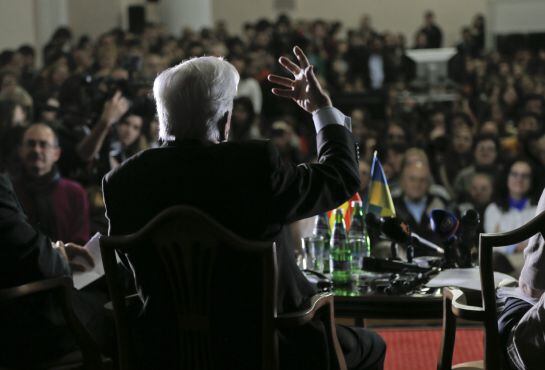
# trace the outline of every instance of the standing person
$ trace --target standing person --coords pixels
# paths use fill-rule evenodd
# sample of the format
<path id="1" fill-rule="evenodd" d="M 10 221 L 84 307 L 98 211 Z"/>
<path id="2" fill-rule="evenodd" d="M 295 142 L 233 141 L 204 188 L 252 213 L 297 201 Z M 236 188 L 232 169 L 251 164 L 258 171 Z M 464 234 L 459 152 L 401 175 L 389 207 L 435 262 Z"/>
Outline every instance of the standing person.
<path id="1" fill-rule="evenodd" d="M 418 34 L 423 34 L 426 38 L 426 48 L 442 48 L 443 35 L 441 30 L 438 26 L 435 21 L 435 15 L 432 10 L 427 10 L 424 15 L 424 23 L 422 27 L 418 32 Z"/>
<path id="2" fill-rule="evenodd" d="M 165 208 L 176 205 L 190 205 L 200 209 L 237 234 L 249 239 L 276 242 L 278 259 L 278 312 L 287 312 L 306 307 L 315 291 L 297 266 L 292 247 L 286 242 L 285 225 L 333 209 L 351 197 L 358 189 L 360 183 L 355 142 L 349 130 L 350 119 L 334 108 L 328 95 L 323 91 L 301 48 L 294 47 L 299 66 L 283 56 L 279 62 L 294 78 L 270 75 L 269 80 L 282 86 L 272 90 L 274 94 L 294 101 L 307 112 L 312 113 L 317 134 L 318 162 L 299 165 L 284 162 L 270 141 L 228 142 L 231 113 L 239 77 L 235 67 L 218 57 L 203 57 L 191 59 L 162 72 L 153 83 L 162 139 L 169 141 L 166 146 L 145 151 L 131 158 L 103 179 L 103 190 L 111 236 L 136 232 Z M 143 332 L 144 357 L 138 363 L 149 368 L 167 368 L 176 362 L 176 333 L 171 322 L 164 320 L 172 310 L 171 298 L 164 287 L 169 285 L 158 269 L 157 257 L 150 250 L 140 249 L 126 254 L 138 279 L 137 283 L 142 299 L 146 304 L 138 323 Z M 323 325 L 314 322 L 297 330 L 283 331 L 280 337 L 280 369 L 322 369 L 329 363 Z M 382 369 L 386 345 L 378 335 L 366 330 L 337 326 L 337 332 L 349 369 Z M 251 339 L 257 334 L 250 326 L 236 331 L 223 332 L 224 353 L 237 354 L 243 346 L 248 357 L 259 353 Z M 229 291 L 230 299 L 244 300 L 244 295 L 251 292 L 250 287 L 239 286 Z M 252 360 L 231 356 L 232 368 L 244 370 Z M 229 270 L 235 281 L 242 281 L 248 267 L 240 268 L 232 266 Z"/>
<path id="3" fill-rule="evenodd" d="M 535 186 L 536 176 L 530 162 L 525 159 L 515 159 L 510 165 L 506 166 L 506 172 L 498 178 L 496 189 L 495 201 L 486 208 L 484 215 L 484 232 L 489 233 L 506 232 L 517 228 L 529 221 L 535 215 L 537 200 L 535 197 Z M 516 245 L 494 248 L 498 253 L 495 258 L 496 270 L 512 274 L 516 277 L 519 273 L 523 263 L 522 253 L 527 245 L 527 241 Z"/>

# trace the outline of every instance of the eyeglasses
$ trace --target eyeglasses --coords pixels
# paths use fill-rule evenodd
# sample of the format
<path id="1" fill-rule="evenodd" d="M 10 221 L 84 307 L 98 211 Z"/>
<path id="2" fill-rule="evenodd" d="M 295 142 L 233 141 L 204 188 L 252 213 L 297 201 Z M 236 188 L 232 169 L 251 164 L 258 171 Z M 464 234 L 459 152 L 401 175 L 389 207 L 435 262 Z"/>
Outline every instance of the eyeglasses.
<path id="1" fill-rule="evenodd" d="M 509 171 L 509 176 L 515 178 L 519 178 L 524 180 L 528 180 L 531 178 L 531 174 L 529 173 L 523 173 L 512 171 L 510 173 Z"/>
<path id="2" fill-rule="evenodd" d="M 49 142 L 41 140 L 27 140 L 23 142 L 23 146 L 30 149 L 35 147 L 36 146 L 37 146 L 42 149 L 50 149 L 56 147 L 57 145 L 49 143 Z"/>

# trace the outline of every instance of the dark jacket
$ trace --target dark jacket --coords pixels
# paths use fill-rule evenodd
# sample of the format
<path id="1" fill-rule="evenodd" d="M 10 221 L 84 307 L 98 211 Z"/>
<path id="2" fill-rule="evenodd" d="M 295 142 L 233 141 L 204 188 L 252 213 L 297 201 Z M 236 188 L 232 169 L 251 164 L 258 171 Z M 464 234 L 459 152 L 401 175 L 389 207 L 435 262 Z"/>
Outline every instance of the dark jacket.
<path id="1" fill-rule="evenodd" d="M 8 176 L 0 173 L 0 289 L 19 285 L 44 278 L 66 275 L 70 273 L 68 264 L 52 247 L 49 239 L 29 224 L 18 201 Z M 2 334 L 0 336 L 0 367 L 8 365 L 28 366 L 53 358 L 72 349 L 75 344 L 62 321 L 60 313 L 56 311 L 47 295 L 38 295 L 22 299 L 0 307 L 0 326 Z"/>
<path id="2" fill-rule="evenodd" d="M 278 277 L 278 306 L 281 313 L 304 307 L 314 290 L 296 265 L 292 246 L 282 241 L 284 224 L 318 214 L 338 206 L 357 191 L 359 182 L 356 147 L 350 132 L 340 125 L 328 125 L 317 136 L 319 163 L 295 166 L 281 161 L 279 154 L 270 141 L 253 141 L 242 143 L 205 144 L 194 141 L 171 142 L 168 146 L 145 151 L 133 157 L 103 179 L 104 196 L 111 235 L 132 233 L 140 229 L 157 214 L 168 207 L 181 204 L 194 206 L 209 214 L 222 224 L 239 235 L 252 240 L 277 241 Z M 149 345 L 162 340 L 173 322 L 160 323 L 169 307 L 169 298 L 165 296 L 166 281 L 158 271 L 158 263 L 149 251 L 142 250 L 127 255 L 135 272 L 137 284 L 146 303 L 143 319 L 151 319 L 155 328 L 162 327 L 155 338 L 148 334 Z M 248 345 L 246 352 L 252 357 L 251 338 L 244 327 L 230 339 L 238 346 Z M 307 357 L 313 366 L 318 366 L 325 353 L 315 346 L 312 357 Z M 252 294 L 243 287 L 226 287 L 236 294 Z M 245 266 L 233 266 L 232 273 L 244 273 Z M 242 369 L 245 364 L 239 363 L 232 367 Z M 293 339 L 300 334 L 289 334 Z"/>
<path id="3" fill-rule="evenodd" d="M 441 241 L 437 235 L 432 231 L 430 223 L 430 214 L 433 209 L 444 209 L 448 210 L 448 202 L 441 197 L 430 194 L 428 194 L 426 201 L 426 207 L 419 223 L 414 217 L 413 217 L 405 202 L 403 194 L 393 198 L 393 200 L 397 216 L 408 224 L 411 231 L 416 233 L 420 236 L 432 242 L 440 245 Z M 429 255 L 433 255 L 434 253 L 427 250 L 423 250 L 415 249 L 415 256 Z"/>

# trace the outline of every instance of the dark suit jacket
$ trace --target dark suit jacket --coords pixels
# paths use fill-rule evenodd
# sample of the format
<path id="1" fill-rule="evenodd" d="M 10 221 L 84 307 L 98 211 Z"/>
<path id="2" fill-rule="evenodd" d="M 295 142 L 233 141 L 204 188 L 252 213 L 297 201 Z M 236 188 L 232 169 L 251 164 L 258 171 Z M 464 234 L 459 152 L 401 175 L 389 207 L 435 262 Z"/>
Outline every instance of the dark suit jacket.
<path id="1" fill-rule="evenodd" d="M 115 235 L 136 232 L 161 211 L 171 206 L 181 204 L 194 206 L 209 214 L 222 224 L 239 235 L 252 240 L 277 241 L 278 274 L 279 278 L 278 303 L 280 312 L 291 311 L 302 307 L 315 292 L 296 265 L 292 246 L 281 241 L 283 226 L 290 222 L 315 215 L 338 206 L 357 191 L 359 182 L 356 147 L 350 132 L 341 125 L 328 125 L 317 136 L 319 163 L 295 166 L 281 161 L 279 154 L 270 141 L 231 142 L 215 144 L 192 141 L 173 142 L 167 146 L 145 151 L 131 158 L 104 178 L 103 187 L 107 216 L 110 222 L 110 234 Z M 134 269 L 136 281 L 145 305 L 144 317 L 151 317 L 155 328 L 169 306 L 168 297 L 163 297 L 166 283 L 159 271 L 158 265 L 149 251 L 143 250 L 127 255 Z M 172 323 L 164 323 L 161 337 Z M 234 340 L 248 340 L 242 332 Z M 249 266 L 237 266 L 241 271 Z M 236 291 L 245 290 L 241 286 Z"/>
<path id="2" fill-rule="evenodd" d="M 0 174 L 0 288 L 8 288 L 44 278 L 69 274 L 70 270 L 66 262 L 51 246 L 50 240 L 31 226 L 27 221 L 7 175 Z M 15 301 L 11 304 L 0 307 L 0 366 L 13 364 L 29 366 L 44 360 L 53 358 L 73 348 L 74 342 L 60 318 L 60 313 L 55 311 L 47 295 L 39 295 Z"/>
<path id="3" fill-rule="evenodd" d="M 448 204 L 445 200 L 438 196 L 428 194 L 426 203 L 426 207 L 419 223 L 414 217 L 413 217 L 404 200 L 403 194 L 393 198 L 394 205 L 396 210 L 397 217 L 404 221 L 408 224 L 411 231 L 416 233 L 420 236 L 432 242 L 440 245 L 442 242 L 436 234 L 432 231 L 430 223 L 430 214 L 433 209 L 444 209 L 448 210 Z M 431 255 L 435 254 L 431 251 L 427 250 L 415 249 L 415 256 Z"/>

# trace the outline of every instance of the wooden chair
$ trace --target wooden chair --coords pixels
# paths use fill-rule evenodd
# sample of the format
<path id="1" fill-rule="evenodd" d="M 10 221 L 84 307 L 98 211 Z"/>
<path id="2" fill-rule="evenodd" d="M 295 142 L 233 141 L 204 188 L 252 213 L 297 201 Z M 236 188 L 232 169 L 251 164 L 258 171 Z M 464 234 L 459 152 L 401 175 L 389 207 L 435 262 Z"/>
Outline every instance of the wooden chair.
<path id="1" fill-rule="evenodd" d="M 481 234 L 479 244 L 479 258 L 481 285 L 481 292 L 465 292 L 456 288 L 444 288 L 443 293 L 444 297 L 443 316 L 443 336 L 440 350 L 438 366 L 438 370 L 457 369 L 480 369 L 497 370 L 506 368 L 505 363 L 503 349 L 500 345 L 500 337 L 498 331 L 496 299 L 496 291 L 494 282 L 492 260 L 493 248 L 503 246 L 514 245 L 524 241 L 538 233 L 545 235 L 545 212 L 542 212 L 524 225 L 512 231 L 500 233 Z M 485 330 L 484 357 L 483 361 L 462 364 L 452 367 L 452 356 L 455 338 L 457 317 L 467 320 L 482 322 Z"/>
<path id="2" fill-rule="evenodd" d="M 9 303 L 17 299 L 44 292 L 48 292 L 61 309 L 66 322 L 68 326 L 72 331 L 82 352 L 72 352 L 61 358 L 48 364 L 44 364 L 42 368 L 47 369 L 86 369 L 90 370 L 110 368 L 108 359 L 102 359 L 100 352 L 96 344 L 83 325 L 75 314 L 72 305 L 71 297 L 73 286 L 72 278 L 66 277 L 61 277 L 46 279 L 28 283 L 18 286 L 0 290 L 0 305 Z"/>
<path id="3" fill-rule="evenodd" d="M 136 248 L 153 248 L 159 257 L 160 266 L 168 281 L 169 295 L 173 297 L 176 316 L 172 318 L 173 325 L 177 325 L 179 362 L 179 369 L 191 369 L 195 370 L 231 368 L 229 364 L 214 363 L 209 359 L 217 359 L 213 337 L 215 322 L 211 313 L 214 297 L 218 293 L 214 288 L 219 269 L 225 271 L 225 256 L 232 254 L 248 256 L 255 264 L 255 275 L 245 277 L 259 283 L 258 289 L 247 293 L 260 301 L 261 311 L 257 313 L 260 336 L 254 339 L 262 362 L 252 367 L 256 369 L 277 370 L 279 365 L 277 329 L 282 328 L 294 328 L 315 319 L 324 321 L 332 354 L 330 368 L 344 370 L 346 366 L 336 335 L 333 307 L 333 297 L 331 293 L 318 294 L 311 299 L 310 306 L 305 310 L 281 315 L 277 314 L 277 273 L 276 248 L 273 242 L 252 242 L 240 238 L 197 209 L 184 206 L 176 206 L 163 211 L 139 231 L 131 235 L 102 237 L 100 241 L 102 256 L 112 300 L 118 338 L 119 370 L 131 369 L 131 346 L 126 304 L 123 290 L 117 283 L 118 275 L 115 252 L 125 253 Z M 228 287 L 223 283 L 223 289 L 240 286 L 238 281 L 230 281 Z M 222 302 L 227 307 L 240 302 Z M 244 265 L 230 267 L 241 269 L 248 268 Z M 221 320 L 234 320 L 228 316 Z M 244 356 L 248 354 L 241 353 L 234 356 Z M 224 281 L 230 276 L 223 276 Z"/>

